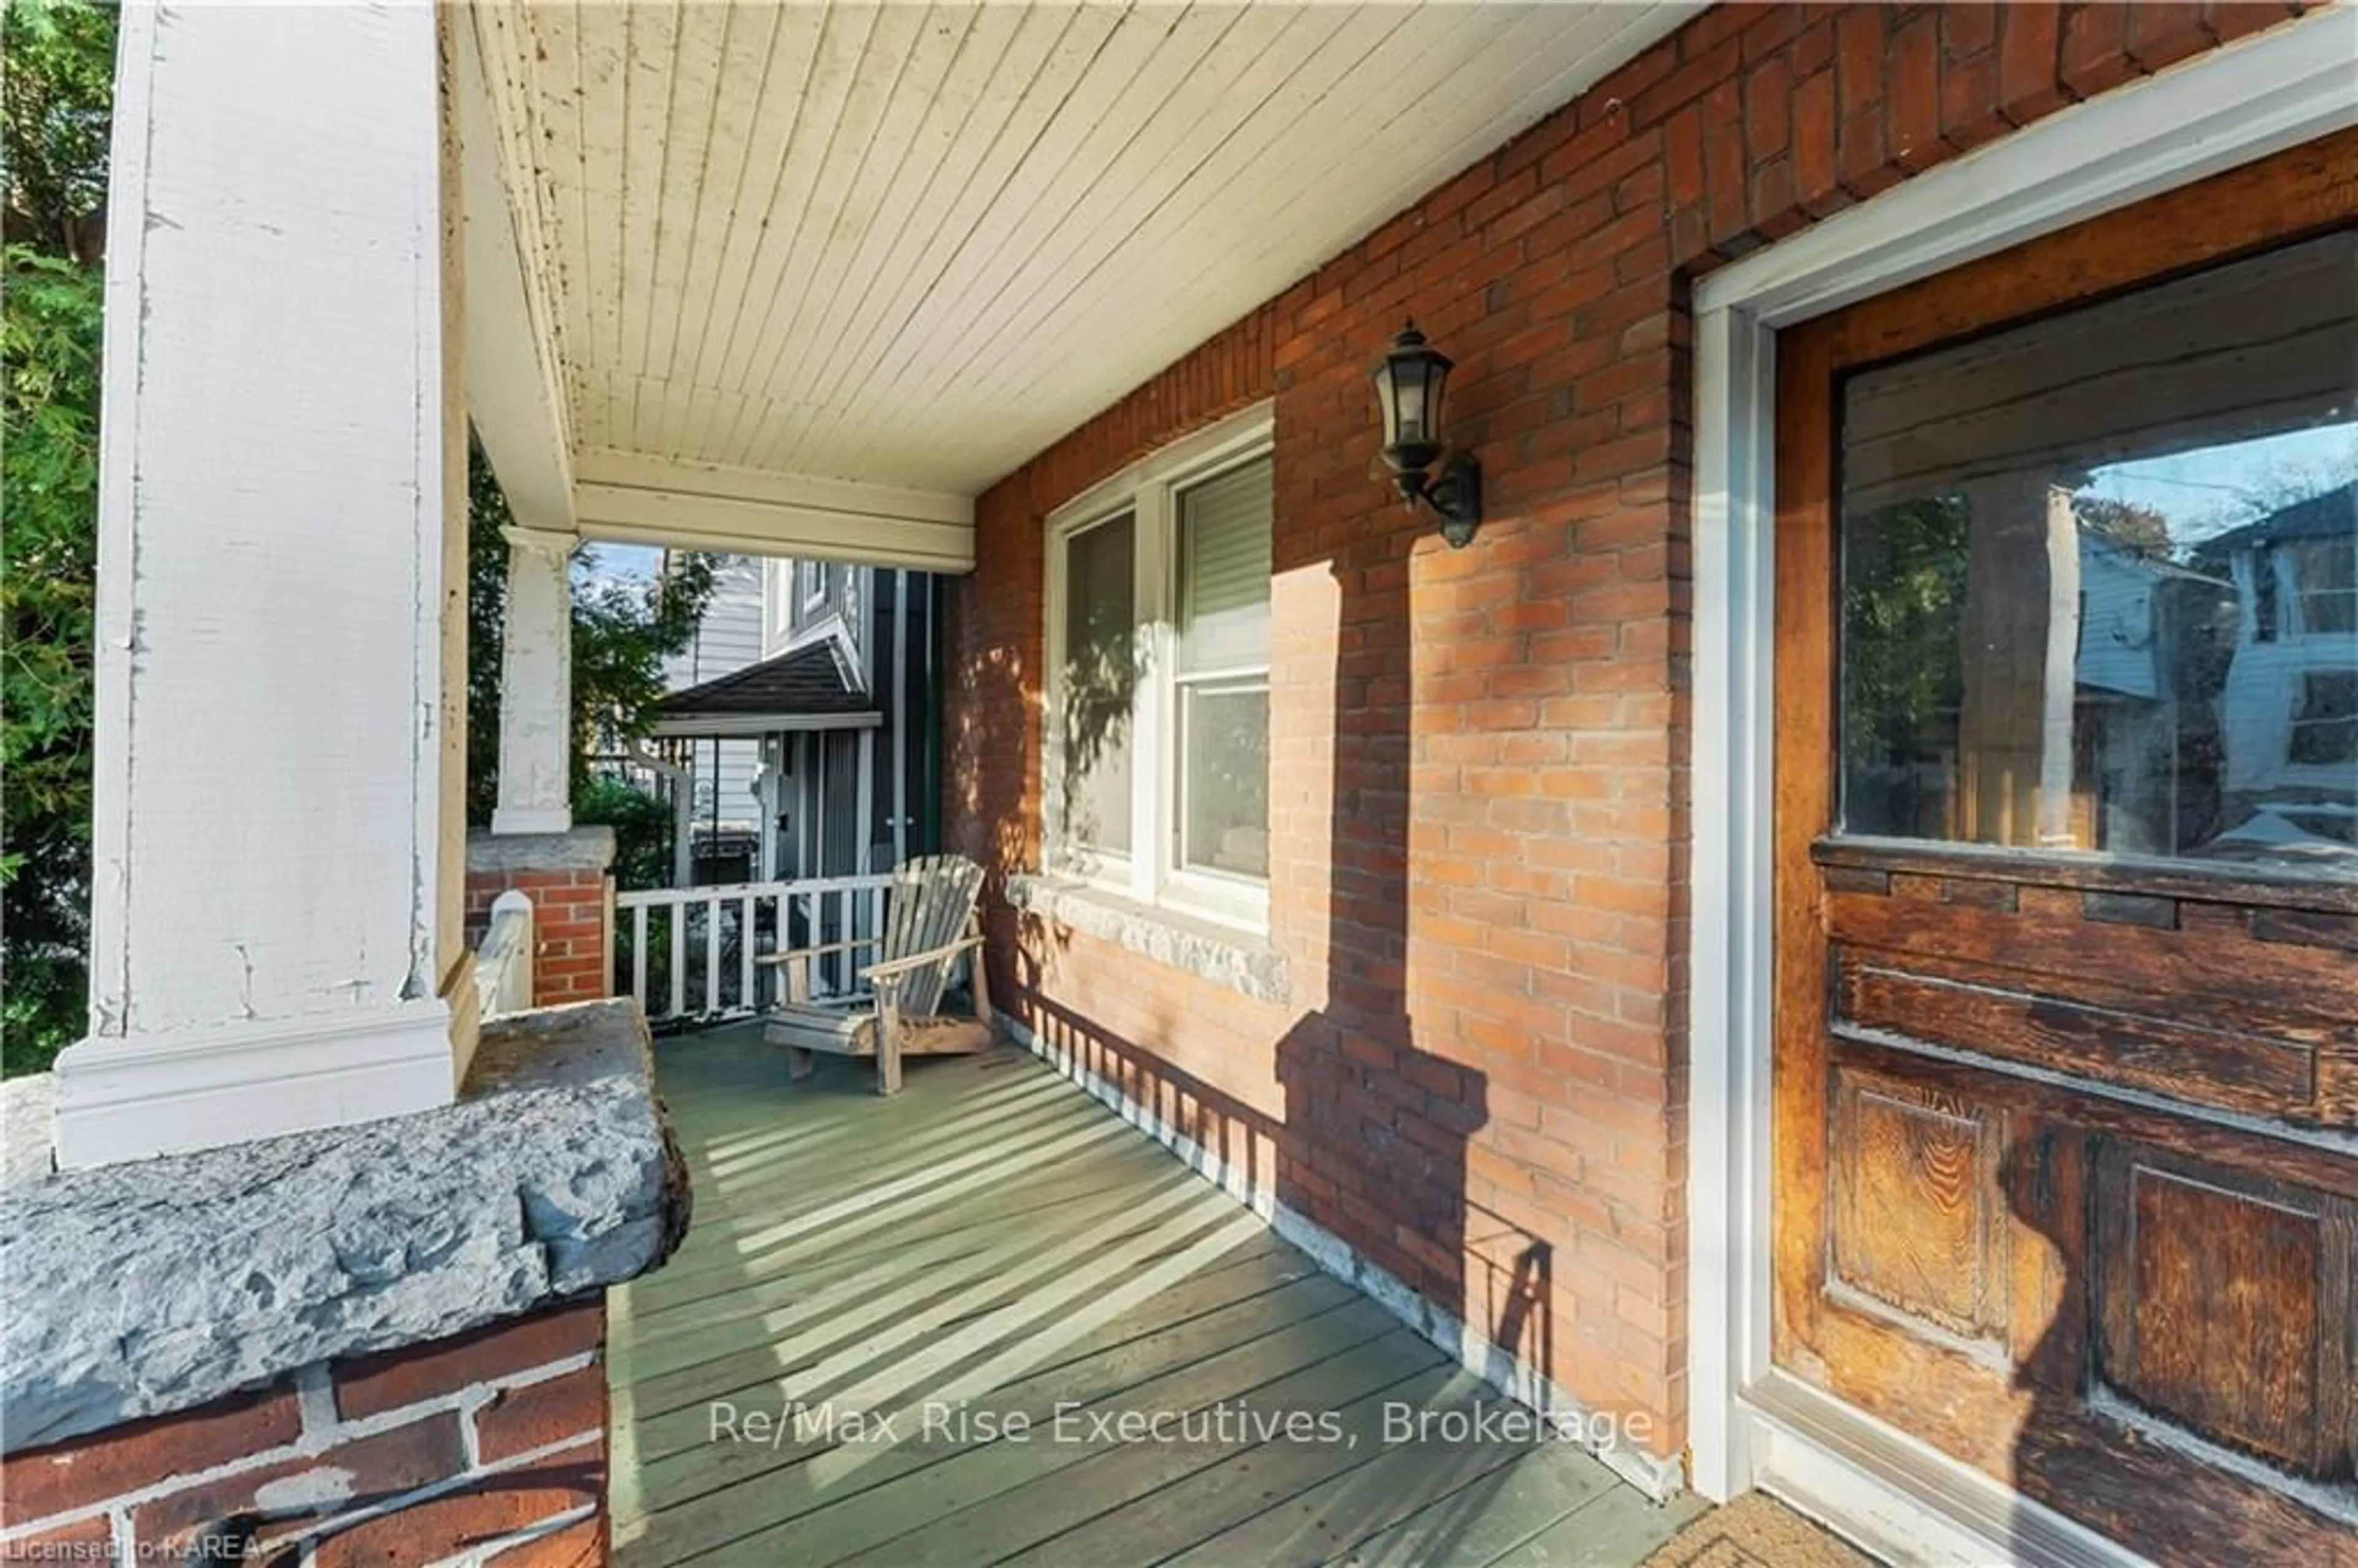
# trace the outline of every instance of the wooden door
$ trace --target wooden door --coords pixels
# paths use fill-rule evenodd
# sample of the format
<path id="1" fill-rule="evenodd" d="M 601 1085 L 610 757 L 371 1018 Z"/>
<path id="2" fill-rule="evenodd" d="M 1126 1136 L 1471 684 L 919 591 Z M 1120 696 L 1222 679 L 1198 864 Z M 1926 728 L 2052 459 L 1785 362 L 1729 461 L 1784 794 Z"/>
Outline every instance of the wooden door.
<path id="1" fill-rule="evenodd" d="M 2358 136 L 2340 135 L 2136 206 L 1782 333 L 1779 345 L 1774 1355 L 1780 1368 L 2165 1563 L 2358 1564 Z"/>

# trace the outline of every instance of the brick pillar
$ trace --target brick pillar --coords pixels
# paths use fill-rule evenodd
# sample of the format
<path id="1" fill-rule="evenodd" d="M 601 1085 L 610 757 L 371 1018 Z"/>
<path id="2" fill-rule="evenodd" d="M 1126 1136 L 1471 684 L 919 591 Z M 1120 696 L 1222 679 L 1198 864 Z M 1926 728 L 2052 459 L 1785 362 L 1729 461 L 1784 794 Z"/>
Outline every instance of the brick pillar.
<path id="1" fill-rule="evenodd" d="M 479 946 L 494 900 L 504 891 L 518 890 L 533 902 L 535 941 L 533 996 L 535 1006 L 551 1006 L 612 995 L 610 868 L 614 855 L 614 837 L 610 827 L 591 827 L 548 834 L 471 834 L 465 889 L 468 946 Z"/>
<path id="2" fill-rule="evenodd" d="M 275 1561 L 307 1549 L 318 1566 L 431 1562 L 476 1547 L 507 1568 L 585 1568 L 606 1561 L 604 1303 L 600 1293 L 470 1333 L 374 1357 L 313 1365 L 263 1389 L 6 1456 L 0 1476 L 0 1562 L 189 1560 L 209 1546 L 222 1558 Z"/>

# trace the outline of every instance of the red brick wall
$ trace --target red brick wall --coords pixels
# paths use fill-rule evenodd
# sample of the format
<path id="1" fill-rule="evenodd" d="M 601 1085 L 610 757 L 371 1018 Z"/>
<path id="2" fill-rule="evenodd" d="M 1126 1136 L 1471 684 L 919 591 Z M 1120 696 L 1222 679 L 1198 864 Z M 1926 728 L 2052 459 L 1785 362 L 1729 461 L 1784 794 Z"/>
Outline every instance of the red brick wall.
<path id="1" fill-rule="evenodd" d="M 611 989 L 608 875 L 602 871 L 582 869 L 548 871 L 469 871 L 465 882 L 466 936 L 469 948 L 479 948 L 496 897 L 511 889 L 521 891 L 533 902 L 535 923 L 534 1005 L 547 1006 L 607 997 Z"/>
<path id="2" fill-rule="evenodd" d="M 1086 484 L 1227 411 L 1273 396 L 1276 473 L 1271 939 L 1292 959 L 1293 1005 L 1264 1007 L 993 903 L 994 979 L 1042 1033 L 1253 1165 L 1255 1180 L 1595 1407 L 1650 1416 L 1650 1447 L 1667 1456 L 1683 1442 L 1689 582 L 1688 286 L 1707 270 L 2066 104 L 2289 16 L 2286 5 L 1720 5 L 1449 182 L 992 488 L 978 504 L 979 569 L 954 593 L 946 811 L 951 843 L 1005 871 L 1038 865 L 1044 517 Z M 1455 433 L 1484 462 L 1488 517 L 1471 548 L 1452 553 L 1397 503 L 1380 471 L 1367 367 L 1408 313 L 1459 363 L 1451 387 Z"/>
<path id="3" fill-rule="evenodd" d="M 499 1547 L 488 1560 L 507 1568 L 584 1568 L 606 1561 L 604 1310 L 600 1298 L 400 1352 L 310 1368 L 266 1390 L 9 1456 L 0 1465 L 0 1562 L 92 1561 L 91 1550 L 112 1542 L 116 1562 L 192 1558 L 203 1546 L 251 1530 L 252 1549 L 220 1553 L 235 1560 L 295 1562 L 297 1541 L 313 1548 L 316 1568 L 427 1563 L 465 1550 Z"/>

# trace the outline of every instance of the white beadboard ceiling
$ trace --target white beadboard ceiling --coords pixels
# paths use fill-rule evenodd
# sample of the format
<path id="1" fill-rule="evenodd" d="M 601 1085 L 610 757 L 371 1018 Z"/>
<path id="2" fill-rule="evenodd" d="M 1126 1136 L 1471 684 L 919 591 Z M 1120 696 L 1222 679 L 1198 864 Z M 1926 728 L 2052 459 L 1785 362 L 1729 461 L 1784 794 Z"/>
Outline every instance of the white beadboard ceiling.
<path id="1" fill-rule="evenodd" d="M 1693 15 L 1694 4 L 1130 5 L 581 3 L 478 11 L 525 255 L 538 267 L 544 334 L 554 331 L 573 449 L 969 496 Z"/>

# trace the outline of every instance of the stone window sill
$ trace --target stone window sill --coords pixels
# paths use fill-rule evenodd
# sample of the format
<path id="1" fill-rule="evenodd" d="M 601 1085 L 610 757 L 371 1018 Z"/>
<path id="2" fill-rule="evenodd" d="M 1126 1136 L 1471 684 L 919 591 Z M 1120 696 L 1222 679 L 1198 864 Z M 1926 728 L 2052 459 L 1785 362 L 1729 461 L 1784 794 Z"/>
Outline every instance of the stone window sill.
<path id="1" fill-rule="evenodd" d="M 1285 957 L 1260 938 L 1214 921 L 1127 899 L 1096 887 L 1065 879 L 1025 874 L 1009 879 L 1007 900 L 1013 908 L 1121 947 L 1152 961 L 1256 1000 L 1282 1004 L 1292 1000 Z"/>

